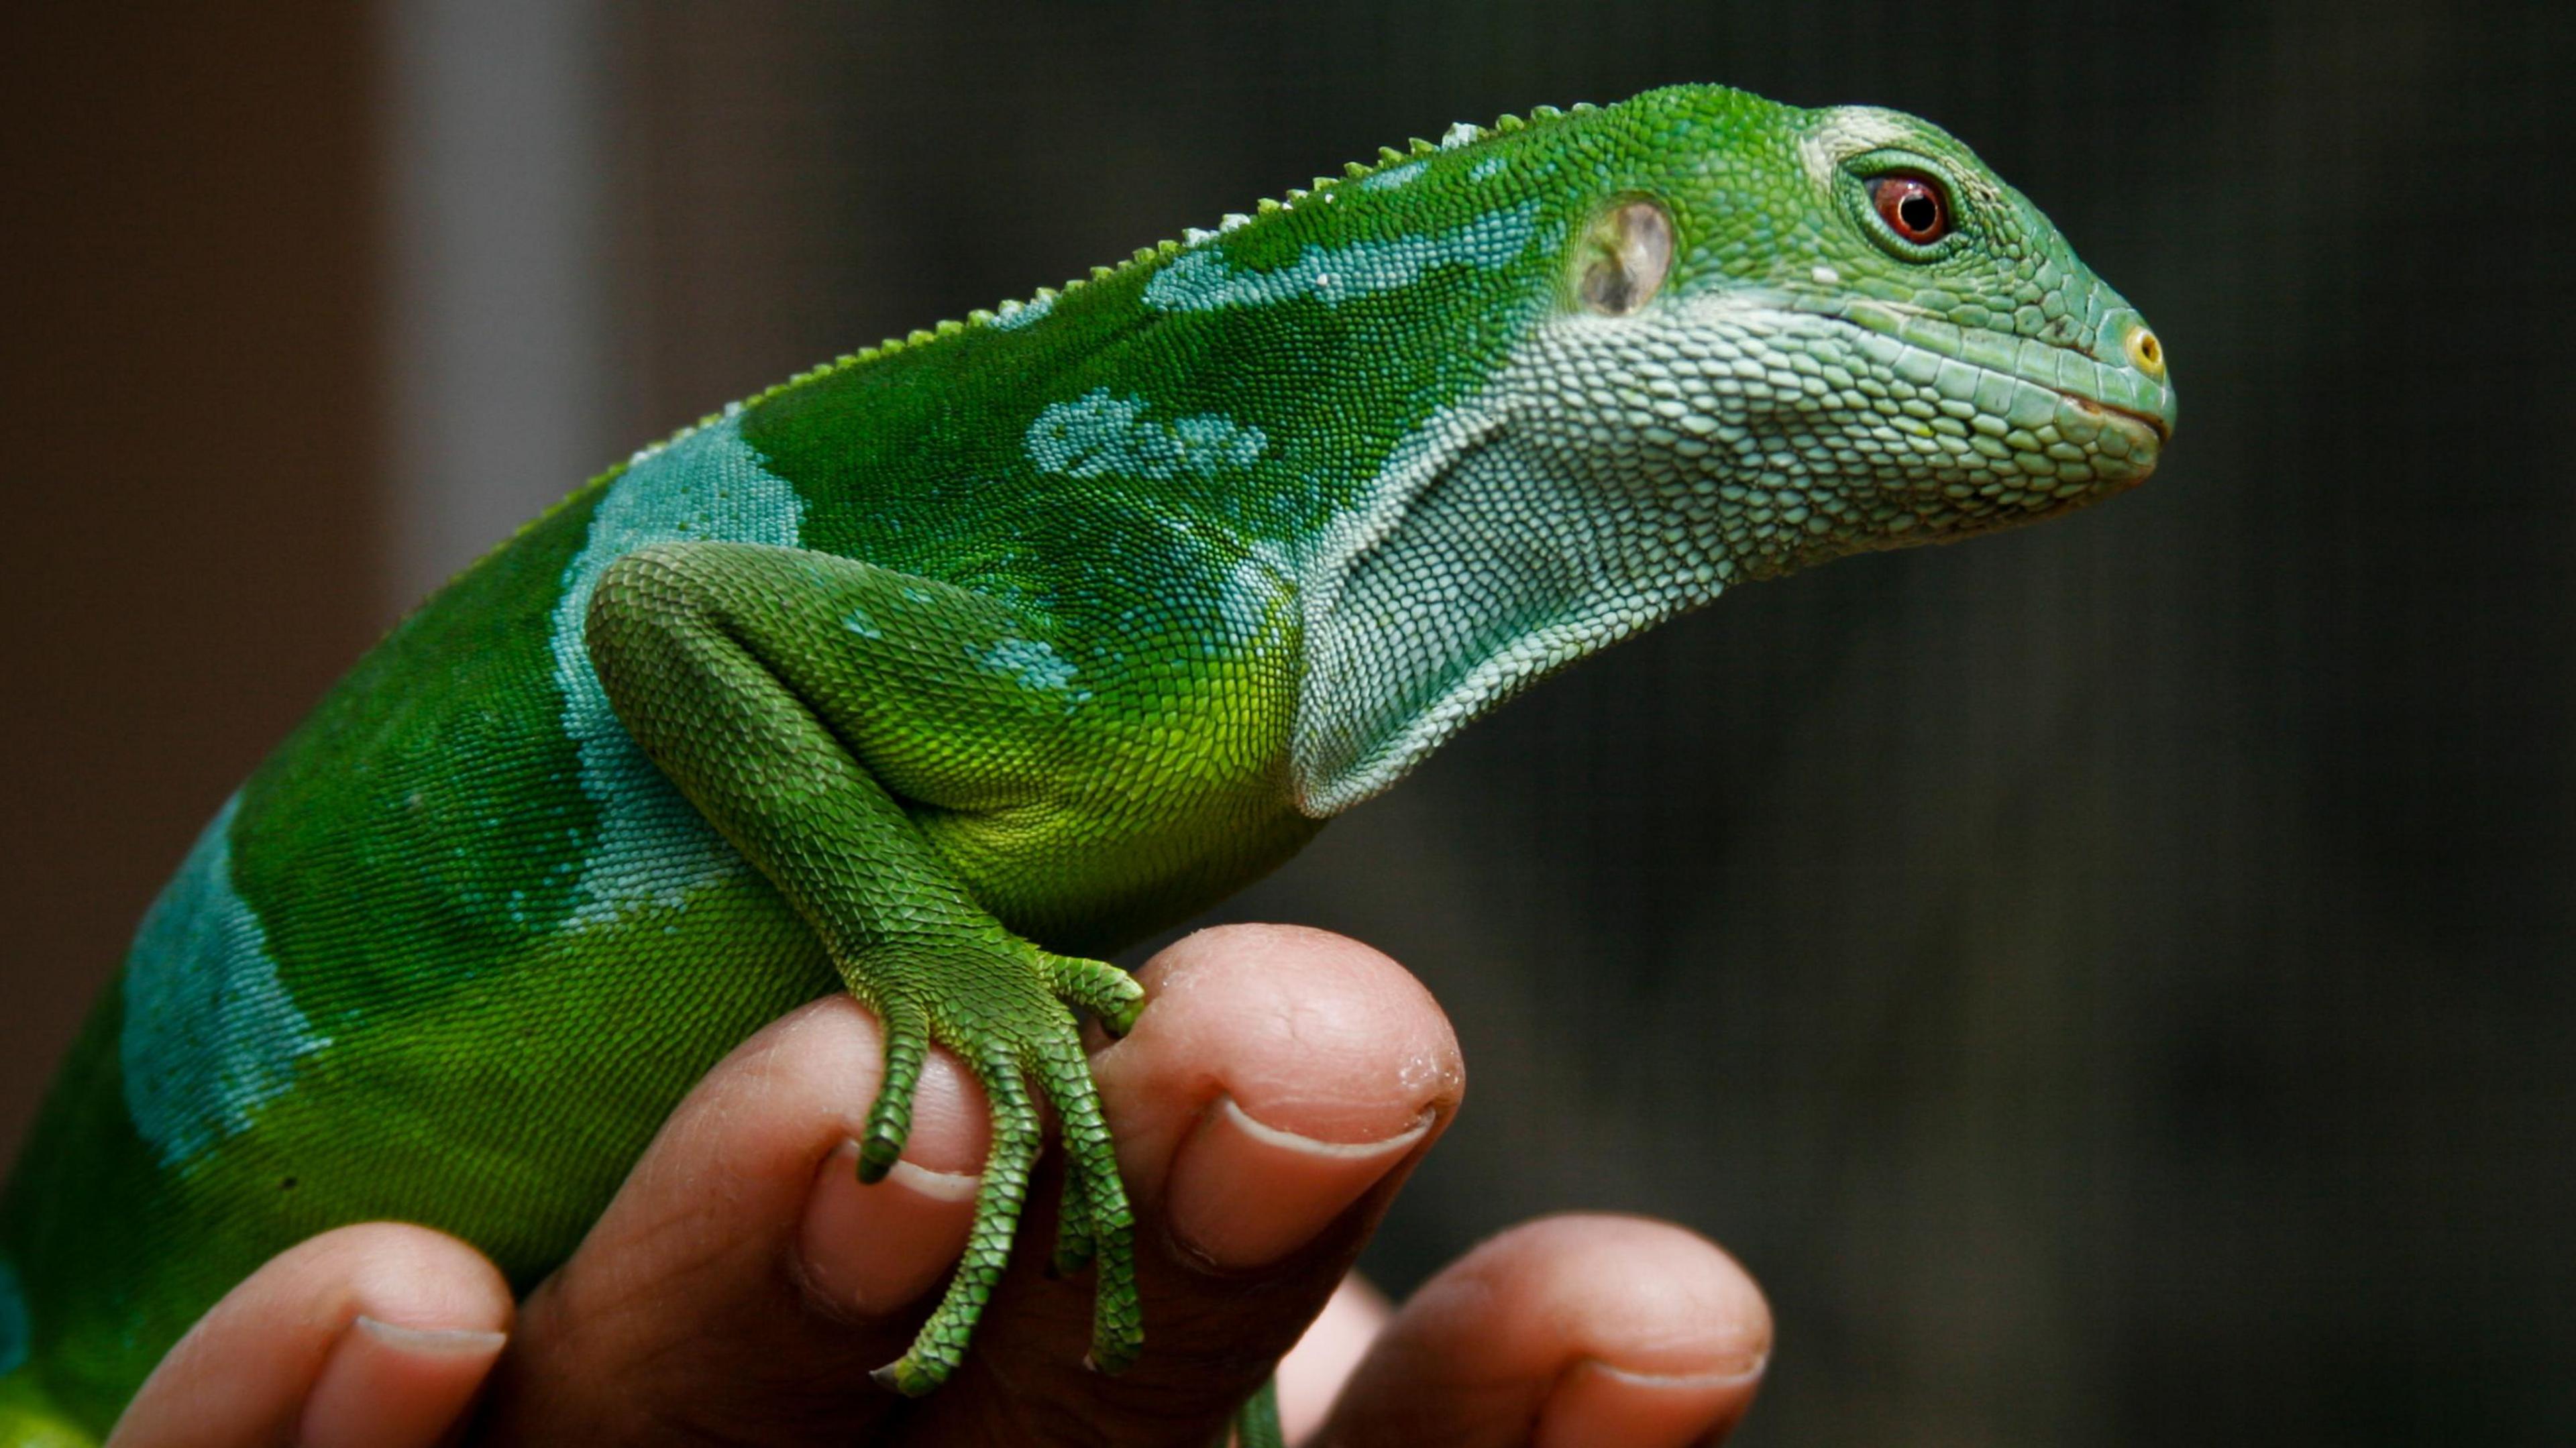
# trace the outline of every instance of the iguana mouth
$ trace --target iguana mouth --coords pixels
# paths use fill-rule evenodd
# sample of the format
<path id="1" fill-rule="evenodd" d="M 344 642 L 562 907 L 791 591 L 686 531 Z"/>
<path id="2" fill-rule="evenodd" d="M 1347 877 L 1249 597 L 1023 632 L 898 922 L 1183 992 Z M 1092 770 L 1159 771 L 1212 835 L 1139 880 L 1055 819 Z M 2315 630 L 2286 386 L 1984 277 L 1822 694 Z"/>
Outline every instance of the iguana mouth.
<path id="1" fill-rule="evenodd" d="M 2150 381 L 2099 359 L 2081 348 L 2040 342 L 2012 334 L 1957 326 L 1910 305 L 1863 296 L 1817 311 L 1901 346 L 2063 397 L 2092 415 L 2120 419 L 2146 429 L 2160 447 L 2171 440 L 2172 420 L 2152 408 L 2170 407 L 2171 391 L 2160 375 Z M 2108 401 L 2085 387 L 2130 391 L 2133 386 L 2143 407 Z M 1910 377 L 1919 386 L 1931 386 L 1930 377 Z"/>
<path id="2" fill-rule="evenodd" d="M 2083 410 L 2128 420 L 2146 428 L 2154 434 L 2160 447 L 2170 442 L 2172 434 L 2171 424 L 2159 417 L 2064 389 L 2053 389 Z"/>

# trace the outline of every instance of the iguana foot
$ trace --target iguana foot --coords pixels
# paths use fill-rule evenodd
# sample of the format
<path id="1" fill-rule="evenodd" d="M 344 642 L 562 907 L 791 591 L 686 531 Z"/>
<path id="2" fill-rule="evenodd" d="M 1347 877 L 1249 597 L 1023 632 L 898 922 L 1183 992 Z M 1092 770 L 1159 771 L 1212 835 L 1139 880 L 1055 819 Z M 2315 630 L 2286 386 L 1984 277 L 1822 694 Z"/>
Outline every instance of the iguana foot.
<path id="1" fill-rule="evenodd" d="M 853 991 L 878 1011 L 885 1034 L 885 1074 L 860 1145 L 860 1180 L 879 1182 L 898 1157 L 909 1129 L 911 1101 L 932 1042 L 947 1045 L 973 1069 L 989 1101 L 993 1133 L 967 1246 L 942 1299 L 904 1357 L 872 1374 L 878 1383 L 911 1397 L 928 1393 L 945 1381 L 961 1362 L 974 1325 L 1005 1269 L 1043 1137 L 1039 1092 L 1059 1122 L 1067 1162 L 1054 1265 L 1062 1273 L 1097 1268 L 1091 1366 L 1113 1373 L 1134 1362 L 1143 1340 L 1133 1268 L 1133 1221 L 1074 1010 L 1091 1010 L 1117 1032 L 1133 1024 L 1143 991 L 1129 975 L 1101 962 L 1055 956 L 1015 943 L 873 950 L 848 969 Z"/>

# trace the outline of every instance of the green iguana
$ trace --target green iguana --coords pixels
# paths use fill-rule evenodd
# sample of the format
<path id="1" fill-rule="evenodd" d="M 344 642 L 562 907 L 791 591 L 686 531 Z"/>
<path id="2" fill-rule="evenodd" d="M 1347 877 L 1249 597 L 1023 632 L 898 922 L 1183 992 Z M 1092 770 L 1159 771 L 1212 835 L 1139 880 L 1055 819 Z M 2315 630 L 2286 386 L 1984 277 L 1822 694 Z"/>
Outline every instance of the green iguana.
<path id="1" fill-rule="evenodd" d="M 2171 431 L 2175 402 L 2156 339 L 2034 208 L 1940 129 L 1878 108 L 1804 110 L 1695 85 L 1451 131 L 1065 286 L 836 361 L 717 414 L 578 490 L 408 615 L 217 812 L 155 904 L 64 1067 L 0 1207 L 0 1444 L 75 1442 L 106 1431 L 157 1359 L 216 1298 L 283 1247 L 337 1224 L 396 1217 L 456 1233 L 528 1289 L 570 1252 L 672 1105 L 732 1044 L 816 993 L 844 988 L 883 1019 L 890 1063 L 862 1143 L 863 1179 L 895 1162 L 926 1051 L 944 1044 L 981 1079 L 996 1120 L 970 1247 L 915 1345 L 880 1380 L 921 1394 L 952 1372 L 1006 1257 L 1050 1106 L 1067 1160 L 1058 1259 L 1097 1271 L 1093 1359 L 1113 1371 L 1146 1347 L 1131 1270 L 1131 1220 L 1079 1036 L 1079 1011 L 1122 1029 L 1141 991 L 1100 956 L 1205 907 L 1284 861 L 1336 814 L 1390 786 L 1462 726 L 1549 672 L 1743 584 L 1858 551 L 1952 540 L 2065 512 L 2142 480 Z"/>

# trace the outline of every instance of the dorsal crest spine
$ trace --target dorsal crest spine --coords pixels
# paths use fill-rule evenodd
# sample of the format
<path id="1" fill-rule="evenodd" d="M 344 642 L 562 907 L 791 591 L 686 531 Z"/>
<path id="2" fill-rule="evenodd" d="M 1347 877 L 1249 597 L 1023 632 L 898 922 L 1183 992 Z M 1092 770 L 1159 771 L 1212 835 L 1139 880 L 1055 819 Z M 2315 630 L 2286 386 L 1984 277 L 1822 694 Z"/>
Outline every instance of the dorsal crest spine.
<path id="1" fill-rule="evenodd" d="M 734 405 L 754 407 L 781 393 L 923 342 L 992 325 L 998 318 L 1026 307 L 1050 303 L 1135 266 L 1159 263 L 1232 228 L 1231 223 L 1213 232 L 1191 227 L 1187 235 L 1137 248 L 1125 262 L 1092 267 L 1087 276 L 1070 279 L 1060 287 L 1039 287 L 1026 302 L 970 310 L 963 319 L 951 319 L 818 364 Z M 1342 185 L 1363 180 L 1387 168 L 1443 153 L 1443 147 L 1435 141 L 1413 136 L 1404 150 L 1381 145 L 1375 162 L 1350 161 L 1339 177 L 1316 177 L 1307 188 L 1291 189 L 1278 198 L 1261 198 L 1248 213 L 1252 219 L 1271 217 L 1310 199 L 1330 200 Z M 1469 145 L 1522 132 L 1539 125 L 1599 110 L 1593 103 L 1575 103 L 1569 110 L 1545 105 L 1533 107 L 1526 119 L 1507 112 L 1477 131 Z M 673 441 L 722 415 L 714 414 L 674 434 Z"/>

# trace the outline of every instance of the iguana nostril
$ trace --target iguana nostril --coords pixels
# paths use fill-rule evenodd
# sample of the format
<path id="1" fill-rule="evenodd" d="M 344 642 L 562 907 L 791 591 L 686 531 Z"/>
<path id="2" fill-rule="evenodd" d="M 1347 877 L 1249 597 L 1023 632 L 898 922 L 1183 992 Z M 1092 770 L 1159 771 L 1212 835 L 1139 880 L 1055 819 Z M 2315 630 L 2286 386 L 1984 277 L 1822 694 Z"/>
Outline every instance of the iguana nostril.
<path id="1" fill-rule="evenodd" d="M 2165 360 L 2160 343 L 2152 331 L 2142 326 L 2130 328 L 2124 339 L 2124 347 L 2129 360 L 2142 372 L 2152 378 L 2161 379 L 2165 373 Z"/>

